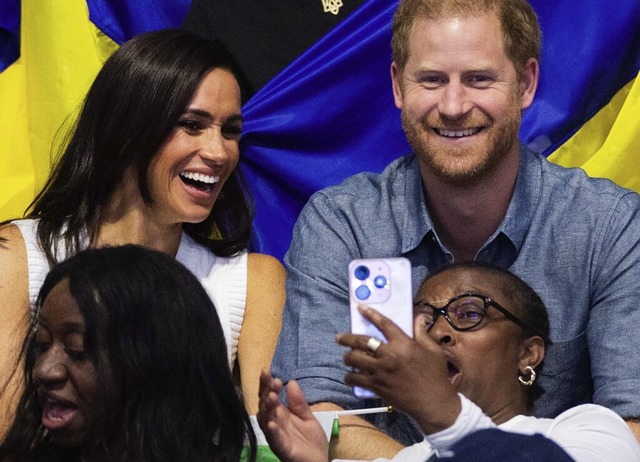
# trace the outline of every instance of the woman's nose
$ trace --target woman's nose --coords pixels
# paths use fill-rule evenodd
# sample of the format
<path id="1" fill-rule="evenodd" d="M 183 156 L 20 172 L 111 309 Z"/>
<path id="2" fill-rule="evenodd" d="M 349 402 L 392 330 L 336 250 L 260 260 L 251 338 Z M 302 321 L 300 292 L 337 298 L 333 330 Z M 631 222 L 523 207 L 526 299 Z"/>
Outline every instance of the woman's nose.
<path id="1" fill-rule="evenodd" d="M 229 161 L 230 156 L 228 151 L 227 140 L 222 135 L 219 129 L 217 130 L 213 130 L 206 134 L 202 139 L 202 145 L 200 151 L 202 158 L 217 165 L 221 165 Z"/>
<path id="2" fill-rule="evenodd" d="M 66 382 L 68 370 L 64 361 L 64 357 L 59 348 L 51 347 L 45 353 L 39 354 L 36 360 L 33 373 L 34 375 L 34 379 L 36 383 L 52 385 Z"/>
<path id="3" fill-rule="evenodd" d="M 429 330 L 429 335 L 439 344 L 451 345 L 451 344 L 455 343 L 455 335 L 453 329 L 443 314 L 436 317 L 435 321 Z"/>

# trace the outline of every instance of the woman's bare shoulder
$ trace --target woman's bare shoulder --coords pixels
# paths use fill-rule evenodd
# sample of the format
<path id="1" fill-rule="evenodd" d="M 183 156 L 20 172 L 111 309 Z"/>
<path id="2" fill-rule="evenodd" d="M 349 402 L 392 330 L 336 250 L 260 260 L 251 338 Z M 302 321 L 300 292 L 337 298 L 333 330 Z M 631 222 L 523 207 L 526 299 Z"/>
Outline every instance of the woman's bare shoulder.
<path id="1" fill-rule="evenodd" d="M 271 255 L 253 252 L 248 253 L 248 264 L 250 270 L 259 271 L 263 271 L 274 270 L 278 272 L 284 272 L 284 268 L 281 262 L 276 258 Z"/>
<path id="2" fill-rule="evenodd" d="M 16 225 L 10 223 L 0 226 L 0 258 L 18 257 L 22 256 L 26 263 L 26 251 L 25 244 L 22 233 Z"/>
<path id="3" fill-rule="evenodd" d="M 27 254 L 24 240 L 21 232 L 19 228 L 12 224 L 7 224 L 0 227 L 0 299 L 4 305 L 11 303 L 28 304 L 28 277 Z"/>
<path id="4" fill-rule="evenodd" d="M 282 284 L 284 290 L 284 281 L 286 274 L 284 267 L 280 261 L 274 257 L 266 254 L 256 253 L 248 253 L 248 280 L 249 290 L 256 289 L 273 288 L 274 284 L 278 285 Z"/>
<path id="5" fill-rule="evenodd" d="M 269 305 L 275 312 L 280 313 L 284 304 L 285 290 L 285 282 L 286 272 L 281 262 L 272 256 L 258 253 L 249 253 L 248 258 L 247 293 L 247 308 L 250 312 L 250 307 L 255 304 L 260 305 L 260 309 L 264 309 Z"/>
<path id="6" fill-rule="evenodd" d="M 19 374 L 12 375 L 15 370 L 19 353 L 30 323 L 27 254 L 22 234 L 18 227 L 10 224 L 0 226 L 0 389 L 11 390 L 15 386 L 16 391 L 20 389 Z M 6 393 L 0 393 L 0 415 L 6 415 L 14 410 L 16 403 L 15 398 L 20 394 Z M 0 435 L 4 430 L 4 422 L 0 422 Z M 11 377 L 10 381 L 5 380 Z"/>

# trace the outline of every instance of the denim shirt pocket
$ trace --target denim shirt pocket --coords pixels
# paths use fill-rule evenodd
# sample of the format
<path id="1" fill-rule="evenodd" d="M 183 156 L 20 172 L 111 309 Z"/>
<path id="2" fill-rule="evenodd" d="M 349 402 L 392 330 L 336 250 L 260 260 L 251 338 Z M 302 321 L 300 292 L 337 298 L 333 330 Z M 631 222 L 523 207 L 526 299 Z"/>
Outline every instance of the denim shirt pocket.
<path id="1" fill-rule="evenodd" d="M 535 411 L 537 417 L 555 417 L 558 413 L 576 405 L 587 402 L 591 402 L 593 391 L 593 387 L 591 375 L 590 360 L 586 331 L 583 331 L 575 337 L 567 340 L 553 342 L 551 346 L 546 349 L 544 364 L 540 376 L 539 384 L 543 388 L 544 393 L 535 404 Z"/>

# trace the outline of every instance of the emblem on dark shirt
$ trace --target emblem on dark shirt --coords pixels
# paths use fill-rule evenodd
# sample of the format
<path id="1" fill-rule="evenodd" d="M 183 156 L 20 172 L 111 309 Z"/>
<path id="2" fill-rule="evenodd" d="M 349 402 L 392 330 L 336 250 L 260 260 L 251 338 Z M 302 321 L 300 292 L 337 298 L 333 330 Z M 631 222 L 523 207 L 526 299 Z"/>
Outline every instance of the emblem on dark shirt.
<path id="1" fill-rule="evenodd" d="M 333 13 L 331 14 L 337 15 L 341 6 L 343 6 L 343 4 L 342 0 L 322 0 L 324 10 L 325 14 L 327 12 Z"/>

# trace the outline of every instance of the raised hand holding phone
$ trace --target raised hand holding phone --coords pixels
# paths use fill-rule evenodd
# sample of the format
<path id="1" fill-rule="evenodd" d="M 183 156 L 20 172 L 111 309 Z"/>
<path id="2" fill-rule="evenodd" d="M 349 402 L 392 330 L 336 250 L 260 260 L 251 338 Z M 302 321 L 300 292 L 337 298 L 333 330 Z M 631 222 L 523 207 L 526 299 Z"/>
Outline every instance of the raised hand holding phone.
<path id="1" fill-rule="evenodd" d="M 408 336 L 413 336 L 413 313 L 411 279 L 411 266 L 409 260 L 403 257 L 393 258 L 363 259 L 353 260 L 348 266 L 349 280 L 349 292 L 351 323 L 351 329 L 352 333 L 370 336 L 373 340 L 369 340 L 375 349 L 376 340 L 386 342 L 384 335 L 369 321 L 362 316 L 358 309 L 358 305 L 366 305 L 378 311 L 398 325 Z M 376 396 L 372 391 L 358 387 L 354 387 L 354 395 L 363 398 L 372 398 Z"/>

